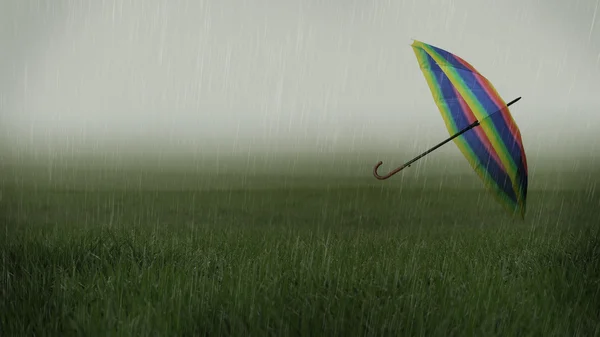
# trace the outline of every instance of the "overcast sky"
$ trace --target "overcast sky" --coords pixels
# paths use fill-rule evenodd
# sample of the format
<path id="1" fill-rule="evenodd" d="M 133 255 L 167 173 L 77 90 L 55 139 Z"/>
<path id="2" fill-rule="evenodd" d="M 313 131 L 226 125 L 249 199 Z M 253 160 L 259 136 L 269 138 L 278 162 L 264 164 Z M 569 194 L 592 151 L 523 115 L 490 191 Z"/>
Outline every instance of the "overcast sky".
<path id="1" fill-rule="evenodd" d="M 101 0 L 1 0 L 0 5 L 0 121 L 3 142 L 14 149 L 84 147 L 121 147 L 133 144 L 173 144 L 183 148 L 212 146 L 217 142 L 242 147 L 251 144 L 285 144 L 316 149 L 315 144 L 350 141 L 358 147 L 371 143 L 422 149 L 448 136 L 410 45 L 411 37 L 440 47 L 462 56 L 488 78 L 507 102 L 521 95 L 523 99 L 511 108 L 529 153 L 570 147 L 592 152 L 600 137 L 594 135 L 600 126 L 600 11 L 597 0 L 514 0 L 494 1 L 472 0 L 443 1 L 307 0 Z"/>

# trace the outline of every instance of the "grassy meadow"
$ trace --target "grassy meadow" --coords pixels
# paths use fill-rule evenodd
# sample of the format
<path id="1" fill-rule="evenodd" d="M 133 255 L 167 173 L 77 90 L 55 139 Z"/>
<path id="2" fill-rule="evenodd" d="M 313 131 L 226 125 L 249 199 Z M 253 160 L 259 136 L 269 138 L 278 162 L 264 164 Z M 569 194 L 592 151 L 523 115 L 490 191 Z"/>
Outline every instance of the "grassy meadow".
<path id="1" fill-rule="evenodd" d="M 525 221 L 508 216 L 460 159 L 456 173 L 451 165 L 445 173 L 434 172 L 437 166 L 425 161 L 385 182 L 375 180 L 371 175 L 372 163 L 355 161 L 344 169 L 309 162 L 288 164 L 268 170 L 258 164 L 243 172 L 225 164 L 217 170 L 196 165 L 162 167 L 118 164 L 102 166 L 90 160 L 76 164 L 3 162 L 0 185 L 0 336 L 497 336 L 600 336 L 600 194 L 595 190 L 600 174 L 594 167 L 557 171 L 530 168 L 531 184 Z"/>

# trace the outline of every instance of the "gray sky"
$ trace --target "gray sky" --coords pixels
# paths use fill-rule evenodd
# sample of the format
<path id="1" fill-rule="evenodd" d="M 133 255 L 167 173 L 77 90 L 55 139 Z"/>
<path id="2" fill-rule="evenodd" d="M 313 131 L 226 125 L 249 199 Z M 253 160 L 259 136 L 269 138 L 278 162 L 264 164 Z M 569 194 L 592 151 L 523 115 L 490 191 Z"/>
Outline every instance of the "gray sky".
<path id="1" fill-rule="evenodd" d="M 373 144 L 422 150 L 448 135 L 410 46 L 411 37 L 444 48 L 466 59 L 493 83 L 506 102 L 524 96 L 511 110 L 520 127 L 528 154 L 568 148 L 591 151 L 600 138 L 594 135 L 600 125 L 600 14 L 597 0 L 436 1 L 292 0 L 80 0 L 1 0 L 0 5 L 0 125 L 5 143 L 20 151 L 33 148 L 58 150 L 77 147 L 113 149 L 129 146 L 170 144 L 181 148 L 210 147 L 217 142 L 242 152 L 257 144 L 286 145 L 314 150 L 346 141 L 358 148 Z"/>

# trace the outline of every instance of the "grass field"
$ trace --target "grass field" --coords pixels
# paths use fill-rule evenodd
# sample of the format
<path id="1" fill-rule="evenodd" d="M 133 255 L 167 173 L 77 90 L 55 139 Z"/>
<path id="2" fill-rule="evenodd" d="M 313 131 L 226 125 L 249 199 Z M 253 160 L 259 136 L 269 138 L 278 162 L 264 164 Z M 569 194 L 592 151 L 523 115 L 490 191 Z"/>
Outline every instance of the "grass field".
<path id="1" fill-rule="evenodd" d="M 362 172 L 335 177 L 329 172 L 270 177 L 256 172 L 250 175 L 171 170 L 57 168 L 5 165 L 2 169 L 0 216 L 4 226 L 0 241 L 0 336 L 162 336 L 233 335 L 276 336 L 299 335 L 326 336 L 382 335 L 393 336 L 600 336 L 600 194 L 595 191 L 598 172 L 576 173 L 532 174 L 526 221 L 510 218 L 481 187 L 474 174 L 429 176 L 415 169 L 384 183 L 370 177 L 370 165 Z"/>

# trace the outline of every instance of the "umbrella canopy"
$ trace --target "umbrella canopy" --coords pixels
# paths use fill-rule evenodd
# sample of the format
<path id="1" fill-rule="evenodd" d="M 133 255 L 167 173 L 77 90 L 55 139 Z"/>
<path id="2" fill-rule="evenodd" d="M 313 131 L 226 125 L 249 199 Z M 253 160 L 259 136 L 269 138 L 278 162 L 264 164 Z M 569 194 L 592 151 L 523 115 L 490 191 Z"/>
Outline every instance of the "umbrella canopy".
<path id="1" fill-rule="evenodd" d="M 496 196 L 498 201 L 510 212 L 519 214 L 525 218 L 528 178 L 527 161 L 519 129 L 511 115 L 507 105 L 489 81 L 472 66 L 461 58 L 447 51 L 419 41 L 414 41 L 412 47 L 439 110 L 450 134 L 463 133 L 454 138 L 454 142 L 483 181 L 486 187 Z"/>

